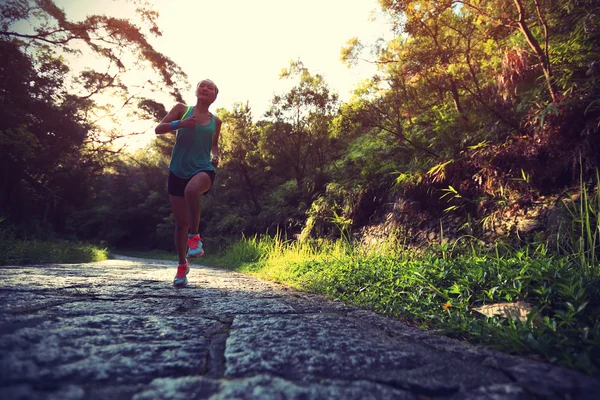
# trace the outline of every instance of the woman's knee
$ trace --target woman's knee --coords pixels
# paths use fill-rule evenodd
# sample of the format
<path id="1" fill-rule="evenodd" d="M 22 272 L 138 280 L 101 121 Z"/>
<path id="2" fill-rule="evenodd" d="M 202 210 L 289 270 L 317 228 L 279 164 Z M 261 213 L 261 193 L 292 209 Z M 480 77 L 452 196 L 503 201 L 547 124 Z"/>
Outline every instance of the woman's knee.
<path id="1" fill-rule="evenodd" d="M 203 172 L 200 172 L 192 178 L 185 188 L 184 195 L 186 200 L 192 198 L 198 197 L 209 190 L 211 186 L 211 180 L 207 173 Z"/>

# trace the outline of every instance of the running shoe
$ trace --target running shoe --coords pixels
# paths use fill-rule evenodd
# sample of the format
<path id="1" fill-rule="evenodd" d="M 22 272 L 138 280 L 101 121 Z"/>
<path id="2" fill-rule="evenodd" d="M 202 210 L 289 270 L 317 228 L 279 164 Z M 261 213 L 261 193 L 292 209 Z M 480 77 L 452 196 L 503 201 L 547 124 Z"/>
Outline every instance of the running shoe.
<path id="1" fill-rule="evenodd" d="M 185 286 L 188 282 L 187 278 L 187 274 L 188 274 L 190 269 L 189 266 L 189 261 L 188 263 L 186 259 L 186 263 L 182 265 L 178 265 L 176 275 L 173 281 L 173 285 L 179 287 Z"/>
<path id="2" fill-rule="evenodd" d="M 202 239 L 198 234 L 194 234 L 196 235 L 188 235 L 188 257 L 190 258 L 194 258 L 203 256 L 204 253 Z"/>

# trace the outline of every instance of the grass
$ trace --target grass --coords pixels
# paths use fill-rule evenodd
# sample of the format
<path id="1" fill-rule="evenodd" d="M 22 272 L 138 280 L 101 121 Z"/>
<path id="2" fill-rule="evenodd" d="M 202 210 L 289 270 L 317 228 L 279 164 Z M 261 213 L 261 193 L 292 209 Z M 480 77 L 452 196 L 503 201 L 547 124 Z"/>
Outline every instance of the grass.
<path id="1" fill-rule="evenodd" d="M 4 235 L 0 232 L 0 265 L 17 265 L 41 263 L 81 263 L 97 261 L 101 261 L 108 258 L 108 250 L 94 245 L 79 242 L 61 241 L 18 240 Z"/>
<path id="2" fill-rule="evenodd" d="M 347 242 L 301 244 L 268 237 L 244 239 L 230 249 L 218 263 L 262 278 L 277 281 L 300 289 L 322 294 L 389 316 L 409 321 L 419 327 L 491 346 L 510 353 L 533 356 L 544 360 L 580 370 L 592 375 L 600 375 L 600 289 L 597 277 L 591 279 L 582 274 L 580 265 L 573 262 L 570 256 L 551 255 L 543 245 L 529 249 L 496 248 L 489 253 L 473 249 L 450 252 L 447 247 L 433 247 L 418 255 L 402 251 L 375 251 L 353 247 Z M 474 311 L 480 305 L 523 300 L 534 306 L 529 323 L 496 317 L 486 317 Z"/>

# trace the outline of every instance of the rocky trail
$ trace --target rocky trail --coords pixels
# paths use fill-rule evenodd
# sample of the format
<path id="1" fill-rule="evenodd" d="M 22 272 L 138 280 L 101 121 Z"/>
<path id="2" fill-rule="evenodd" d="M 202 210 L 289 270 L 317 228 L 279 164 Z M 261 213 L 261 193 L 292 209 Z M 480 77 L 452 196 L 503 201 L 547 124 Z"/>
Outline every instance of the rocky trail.
<path id="1" fill-rule="evenodd" d="M 120 257 L 112 260 L 88 264 L 9 266 L 0 266 L 0 399 L 87 399 L 362 399 L 600 399 L 600 381 L 577 372 L 543 363 L 494 352 L 417 329 L 373 313 L 226 270 L 192 265 L 188 287 L 177 289 L 170 286 L 175 270 L 172 262 Z"/>

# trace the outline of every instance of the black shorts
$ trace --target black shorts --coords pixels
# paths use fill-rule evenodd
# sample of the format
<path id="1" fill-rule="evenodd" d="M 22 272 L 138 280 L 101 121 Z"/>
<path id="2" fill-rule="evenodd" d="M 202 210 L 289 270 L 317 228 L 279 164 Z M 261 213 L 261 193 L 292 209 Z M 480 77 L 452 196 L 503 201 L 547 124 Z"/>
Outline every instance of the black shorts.
<path id="1" fill-rule="evenodd" d="M 193 178 L 183 179 L 176 176 L 169 170 L 168 185 L 168 194 L 179 197 L 184 197 L 184 192 L 187 185 L 189 181 Z M 211 180 L 211 189 L 215 179 L 216 174 L 215 171 L 208 170 L 206 171 L 200 171 L 197 173 L 203 172 L 207 174 Z M 206 193 L 210 192 L 210 187 L 209 189 Z"/>

